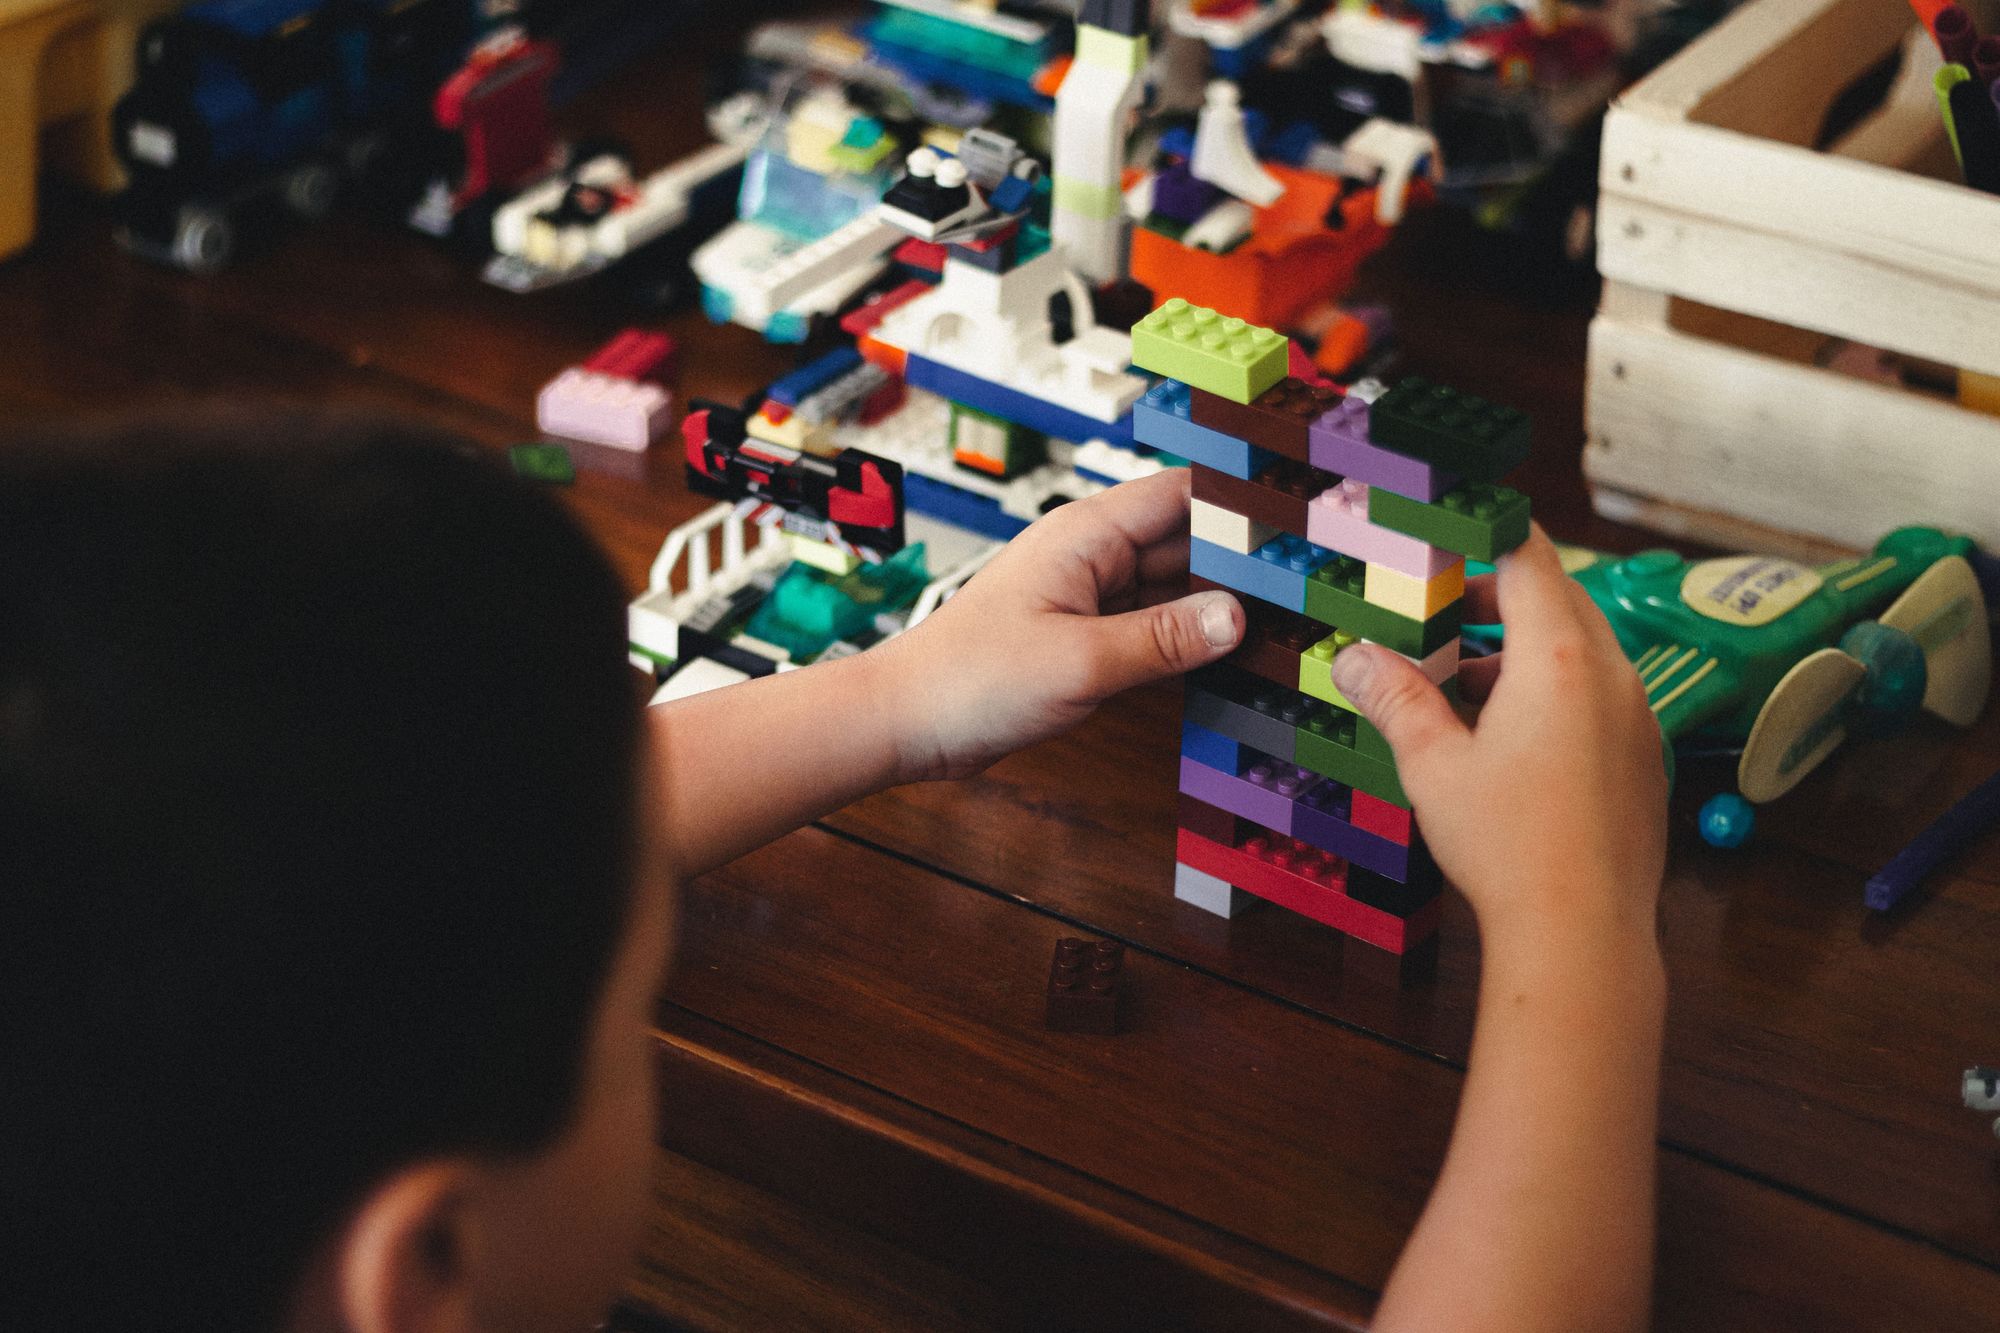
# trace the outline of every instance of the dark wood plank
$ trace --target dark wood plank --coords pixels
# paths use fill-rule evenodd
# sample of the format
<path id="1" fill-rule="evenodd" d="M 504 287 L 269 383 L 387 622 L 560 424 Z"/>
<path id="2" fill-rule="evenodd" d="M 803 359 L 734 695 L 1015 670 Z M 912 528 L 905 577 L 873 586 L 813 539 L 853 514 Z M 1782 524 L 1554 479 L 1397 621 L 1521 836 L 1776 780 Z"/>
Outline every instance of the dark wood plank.
<path id="1" fill-rule="evenodd" d="M 681 966 L 667 992 L 671 1001 L 806 1060 L 1256 1244 L 1371 1289 L 1382 1281 L 1441 1158 L 1459 1083 L 1457 1071 L 1143 951 L 1127 954 L 1136 1000 L 1131 1031 L 1112 1040 L 1044 1032 L 1037 1012 L 1038 973 L 1062 925 L 990 896 L 966 893 L 924 871 L 818 831 L 805 831 L 693 886 L 684 909 Z M 1757 1327 L 1769 1311 L 1819 1327 L 1920 1326 L 2000 1298 L 2000 1275 L 1672 1149 L 1662 1155 L 1665 1228 L 1658 1307 L 1670 1327 Z"/>
<path id="2" fill-rule="evenodd" d="M 951 1331 L 996 1327 L 1005 1324 L 1010 1304 L 998 1293 L 828 1215 L 804 1207 L 674 1153 L 657 1156 L 654 1200 L 639 1272 L 627 1287 L 626 1299 L 641 1308 L 666 1312 L 675 1328 L 724 1330 L 750 1327 L 897 1328 Z"/>

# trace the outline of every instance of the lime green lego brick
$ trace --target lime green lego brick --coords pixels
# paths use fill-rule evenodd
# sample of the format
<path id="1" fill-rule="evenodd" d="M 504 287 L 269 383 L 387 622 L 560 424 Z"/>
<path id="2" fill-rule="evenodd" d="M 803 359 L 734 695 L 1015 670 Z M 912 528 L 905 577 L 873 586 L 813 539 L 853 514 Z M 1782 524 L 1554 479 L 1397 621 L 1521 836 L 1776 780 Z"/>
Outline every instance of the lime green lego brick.
<path id="1" fill-rule="evenodd" d="M 1153 311 L 1132 328 L 1133 364 L 1140 369 L 1169 377 L 1236 403 L 1248 404 L 1283 379 L 1288 371 L 1289 351 L 1287 338 L 1278 333 L 1173 297 Z"/>
<path id="2" fill-rule="evenodd" d="M 1356 636 L 1343 630 L 1336 631 L 1300 654 L 1300 668 L 1298 688 L 1301 692 L 1351 712 L 1356 710 L 1332 682 L 1331 669 L 1336 653 L 1358 641 Z"/>
<path id="3" fill-rule="evenodd" d="M 1078 27 L 1074 52 L 1074 66 L 1106 70 L 1125 75 L 1137 74 L 1145 67 L 1149 55 L 1147 38 L 1143 36 L 1127 36 L 1103 29 L 1086 25 Z"/>
<path id="4" fill-rule="evenodd" d="M 525 479 L 556 485 L 570 485 L 575 479 L 574 464 L 566 447 L 560 444 L 543 442 L 519 444 L 508 448 L 509 460 L 514 472 Z"/>
<path id="5" fill-rule="evenodd" d="M 1365 599 L 1365 563 L 1353 557 L 1343 556 L 1308 577 L 1304 613 L 1312 619 L 1418 659 L 1426 658 L 1461 632 L 1462 604 L 1455 601 L 1426 621 L 1419 621 Z M 1371 491 L 1371 513 L 1373 497 L 1383 492 Z"/>
<path id="6" fill-rule="evenodd" d="M 1378 488 L 1370 489 L 1369 521 L 1457 554 L 1489 562 L 1521 545 L 1528 535 L 1530 507 L 1527 497 L 1511 488 L 1466 481 L 1430 504 Z"/>
<path id="7" fill-rule="evenodd" d="M 1052 183 L 1051 204 L 1055 208 L 1093 219 L 1106 219 L 1118 217 L 1122 210 L 1122 195 L 1116 187 L 1103 186 L 1067 177 L 1055 177 Z"/>
<path id="8" fill-rule="evenodd" d="M 1370 751 L 1381 745 L 1380 737 L 1366 721 L 1351 713 L 1336 711 L 1315 716 L 1310 722 L 1295 729 L 1292 763 L 1405 809 L 1411 807 L 1392 760 L 1377 757 Z"/>
<path id="9" fill-rule="evenodd" d="M 897 142 L 873 118 L 857 117 L 850 125 L 842 140 L 830 150 L 829 157 L 841 170 L 862 175 L 873 169 L 896 150 Z"/>

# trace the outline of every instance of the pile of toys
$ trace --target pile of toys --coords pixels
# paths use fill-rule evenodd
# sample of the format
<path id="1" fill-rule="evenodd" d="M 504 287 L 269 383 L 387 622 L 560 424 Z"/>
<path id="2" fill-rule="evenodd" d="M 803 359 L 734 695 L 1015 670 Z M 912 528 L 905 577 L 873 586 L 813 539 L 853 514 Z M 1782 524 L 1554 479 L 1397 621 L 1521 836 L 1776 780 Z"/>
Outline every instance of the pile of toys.
<path id="1" fill-rule="evenodd" d="M 1227 588 L 1244 601 L 1249 621 L 1242 647 L 1188 681 L 1182 746 L 1175 896 L 1228 917 L 1252 896 L 1272 900 L 1345 933 L 1357 972 L 1388 963 L 1396 973 L 1428 960 L 1440 913 L 1441 876 L 1423 844 L 1386 742 L 1333 685 L 1336 654 L 1364 639 L 1402 654 L 1449 693 L 1455 689 L 1467 558 L 1490 561 L 1526 539 L 1530 512 L 1526 497 L 1492 483 L 1526 457 L 1530 428 L 1521 413 L 1412 378 L 1388 390 L 1370 382 L 1344 394 L 1326 382 L 1291 375 L 1291 346 L 1280 334 L 1174 299 L 1133 328 L 1135 364 L 1167 377 L 1146 395 L 1136 419 L 1138 439 L 1189 459 L 1194 470 L 1190 573 L 1195 588 Z"/>

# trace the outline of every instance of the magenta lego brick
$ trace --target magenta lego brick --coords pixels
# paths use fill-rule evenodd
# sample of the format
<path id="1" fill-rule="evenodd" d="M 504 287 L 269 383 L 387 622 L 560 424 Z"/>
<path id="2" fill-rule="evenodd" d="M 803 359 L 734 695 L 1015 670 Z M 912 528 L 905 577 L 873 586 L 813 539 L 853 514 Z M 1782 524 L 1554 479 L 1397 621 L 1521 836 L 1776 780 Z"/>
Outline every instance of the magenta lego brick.
<path id="1" fill-rule="evenodd" d="M 1310 465 L 1417 500 L 1434 503 L 1457 484 L 1458 478 L 1434 465 L 1373 443 L 1368 437 L 1369 405 L 1351 395 L 1317 420 L 1309 430 L 1308 458 Z"/>
<path id="2" fill-rule="evenodd" d="M 1431 579 L 1462 559 L 1455 554 L 1407 535 L 1370 523 L 1367 513 L 1368 485 L 1350 477 L 1312 500 L 1308 506 L 1307 537 L 1311 544 L 1421 579 Z"/>

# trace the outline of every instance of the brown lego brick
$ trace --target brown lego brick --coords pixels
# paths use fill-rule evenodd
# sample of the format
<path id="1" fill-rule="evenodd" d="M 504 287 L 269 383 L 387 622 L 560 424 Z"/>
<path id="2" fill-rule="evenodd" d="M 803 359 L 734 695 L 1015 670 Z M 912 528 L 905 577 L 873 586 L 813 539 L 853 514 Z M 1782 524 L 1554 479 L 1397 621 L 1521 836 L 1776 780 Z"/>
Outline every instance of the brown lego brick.
<path id="1" fill-rule="evenodd" d="M 1246 632 L 1242 645 L 1225 660 L 1253 674 L 1289 689 L 1296 690 L 1299 682 L 1301 654 L 1328 636 L 1326 627 L 1308 618 L 1251 598 L 1246 598 Z"/>
<path id="2" fill-rule="evenodd" d="M 1194 468 L 1193 498 L 1230 510 L 1258 522 L 1296 536 L 1306 536 L 1307 502 L 1339 481 L 1335 475 L 1288 459 L 1278 459 L 1249 481 L 1212 469 Z"/>
<path id="3" fill-rule="evenodd" d="M 1226 846 L 1236 846 L 1239 834 L 1239 818 L 1234 814 L 1182 793 L 1179 798 L 1177 813 L 1177 826 Z"/>
<path id="4" fill-rule="evenodd" d="M 1309 427 L 1320 417 L 1335 407 L 1344 396 L 1338 388 L 1311 385 L 1289 376 L 1246 405 L 1198 389 L 1191 390 L 1190 420 L 1300 463 L 1309 462 Z"/>
<path id="5" fill-rule="evenodd" d="M 1052 1030 L 1110 1035 L 1118 1031 L 1124 991 L 1124 945 L 1116 941 L 1064 938 L 1057 941 L 1048 982 L 1045 1017 L 1046 1026 Z"/>

